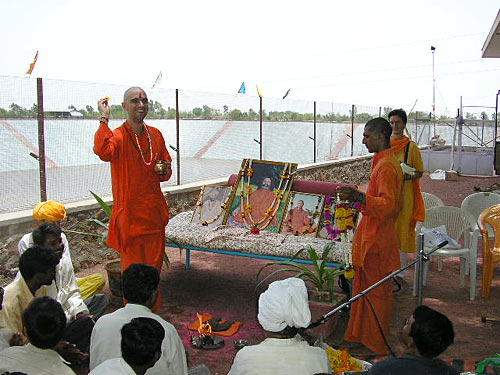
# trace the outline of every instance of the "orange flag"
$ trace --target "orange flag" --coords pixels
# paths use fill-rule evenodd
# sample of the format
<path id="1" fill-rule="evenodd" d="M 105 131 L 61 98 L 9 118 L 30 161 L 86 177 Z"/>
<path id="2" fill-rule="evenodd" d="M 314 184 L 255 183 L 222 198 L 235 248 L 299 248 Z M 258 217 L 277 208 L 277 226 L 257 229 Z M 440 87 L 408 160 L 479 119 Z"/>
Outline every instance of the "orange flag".
<path id="1" fill-rule="evenodd" d="M 26 74 L 30 74 L 30 76 L 32 72 L 36 63 L 38 56 L 38 51 L 37 51 L 33 61 L 30 65 L 30 66 L 27 72 L 26 73 Z"/>

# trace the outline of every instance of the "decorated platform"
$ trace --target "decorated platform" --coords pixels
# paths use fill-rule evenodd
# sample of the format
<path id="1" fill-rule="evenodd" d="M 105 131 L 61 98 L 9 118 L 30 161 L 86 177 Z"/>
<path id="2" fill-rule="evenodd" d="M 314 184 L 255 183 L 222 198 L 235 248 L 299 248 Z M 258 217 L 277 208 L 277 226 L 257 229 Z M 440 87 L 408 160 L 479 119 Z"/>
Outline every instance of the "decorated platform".
<path id="1" fill-rule="evenodd" d="M 281 258 L 286 259 L 292 258 L 297 251 L 303 248 L 311 246 L 321 256 L 326 245 L 333 244 L 328 257 L 331 266 L 342 264 L 349 255 L 350 249 L 344 250 L 340 243 L 325 239 L 312 237 L 298 236 L 262 231 L 258 234 L 253 234 L 250 230 L 239 227 L 222 225 L 214 227 L 204 226 L 195 222 L 191 224 L 192 212 L 184 212 L 172 217 L 166 228 L 166 246 L 179 247 L 186 250 L 186 267 L 189 267 L 190 250 L 206 251 L 225 254 L 277 260 Z M 307 253 L 302 253 L 299 257 L 303 263 L 311 263 L 307 259 Z"/>

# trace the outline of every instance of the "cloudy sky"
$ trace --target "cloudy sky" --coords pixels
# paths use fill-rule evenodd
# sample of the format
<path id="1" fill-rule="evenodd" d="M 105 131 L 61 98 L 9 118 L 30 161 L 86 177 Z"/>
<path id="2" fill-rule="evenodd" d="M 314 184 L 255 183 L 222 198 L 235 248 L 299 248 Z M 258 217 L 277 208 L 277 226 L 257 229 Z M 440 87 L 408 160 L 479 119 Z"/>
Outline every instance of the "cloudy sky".
<path id="1" fill-rule="evenodd" d="M 435 46 L 436 111 L 454 113 L 462 96 L 465 104 L 495 106 L 495 94 L 500 88 L 500 59 L 481 59 L 481 49 L 499 9 L 500 2 L 492 0 L 349 1 L 235 0 L 130 1 L 15 0 L 0 2 L 1 21 L 0 30 L 3 36 L 0 75 L 23 76 L 38 49 L 39 58 L 32 77 L 151 87 L 160 70 L 164 73 L 160 87 L 234 94 L 243 80 L 247 85 L 247 95 L 256 95 L 256 84 L 265 97 L 280 97 L 290 88 L 290 98 L 366 105 L 411 108 L 416 101 L 418 110 L 430 111 L 432 103 L 432 59 L 431 46 Z"/>

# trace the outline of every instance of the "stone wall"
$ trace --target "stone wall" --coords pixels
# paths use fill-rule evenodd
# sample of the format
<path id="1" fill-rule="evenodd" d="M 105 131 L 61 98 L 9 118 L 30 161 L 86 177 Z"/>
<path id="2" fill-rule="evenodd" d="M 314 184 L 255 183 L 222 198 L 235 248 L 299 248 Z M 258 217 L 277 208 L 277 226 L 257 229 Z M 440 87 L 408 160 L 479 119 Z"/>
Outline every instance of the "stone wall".
<path id="1" fill-rule="evenodd" d="M 368 181 L 372 155 L 362 156 L 305 165 L 301 165 L 297 172 L 297 179 L 360 184 L 364 183 Z M 228 177 L 208 180 L 176 186 L 170 186 L 164 189 L 164 194 L 168 202 L 171 216 L 194 209 L 200 190 L 203 185 L 223 185 L 227 182 Z M 0 215 L 0 237 L 10 236 L 14 234 L 23 233 L 32 230 L 33 222 L 30 209 L 26 211 L 4 215 Z M 93 199 L 82 202 L 70 203 L 66 204 L 68 217 L 73 217 L 79 220 L 84 220 L 84 217 L 94 217 L 100 209 L 97 203 Z M 111 197 L 102 197 L 108 204 L 112 203 Z"/>

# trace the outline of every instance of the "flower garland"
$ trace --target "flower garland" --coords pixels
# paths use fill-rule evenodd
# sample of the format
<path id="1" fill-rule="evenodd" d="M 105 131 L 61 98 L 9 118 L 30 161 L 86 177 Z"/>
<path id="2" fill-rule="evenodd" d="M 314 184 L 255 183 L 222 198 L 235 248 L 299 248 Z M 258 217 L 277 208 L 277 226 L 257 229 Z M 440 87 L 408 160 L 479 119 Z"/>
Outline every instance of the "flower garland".
<path id="1" fill-rule="evenodd" d="M 328 356 L 330 363 L 330 365 L 335 374 L 340 374 L 347 371 L 361 371 L 363 366 L 345 350 L 335 350 L 330 346 L 325 350 Z"/>
<path id="2" fill-rule="evenodd" d="M 215 222 L 216 222 L 225 211 L 226 206 L 229 198 L 229 195 L 228 198 L 227 196 L 225 201 L 221 203 L 221 209 L 218 213 L 213 219 L 207 220 L 201 220 L 201 214 L 202 198 L 204 194 L 205 186 L 202 186 L 199 197 L 196 203 L 196 206 L 200 208 L 200 219 L 198 220 L 201 225 L 206 226 Z"/>
<path id="3" fill-rule="evenodd" d="M 344 254 L 344 262 L 346 266 L 344 275 L 348 280 L 354 278 L 354 270 L 352 260 L 352 254 L 351 243 L 349 239 L 349 231 L 354 230 L 354 220 L 360 207 L 360 203 L 356 202 L 353 204 L 347 201 L 342 201 L 337 193 L 336 199 L 332 202 L 332 197 L 328 195 L 325 199 L 324 212 L 324 218 L 323 222 L 328 235 L 328 239 L 337 241 L 339 242 Z M 334 222 L 331 217 L 331 211 L 332 203 L 334 203 L 335 211 L 335 222 L 337 223 L 337 227 L 335 230 L 332 225 Z"/>
<path id="4" fill-rule="evenodd" d="M 256 234 L 260 233 L 260 229 L 265 229 L 273 220 L 279 208 L 281 202 L 290 182 L 292 175 L 291 169 L 292 167 L 292 163 L 286 163 L 280 175 L 280 181 L 278 187 L 274 192 L 274 199 L 264 213 L 264 217 L 256 222 L 252 216 L 252 207 L 249 203 L 249 197 L 252 192 L 252 188 L 250 185 L 250 180 L 253 174 L 253 167 L 252 169 L 253 160 L 249 159 L 244 167 L 240 171 L 240 175 L 242 178 L 242 188 L 240 194 L 240 214 L 247 229 L 251 229 L 252 233 Z M 245 172 L 246 170 L 247 182 L 245 187 L 245 185 Z M 284 186 L 282 189 L 283 181 L 286 181 Z M 250 223 L 246 222 L 248 217 Z"/>

